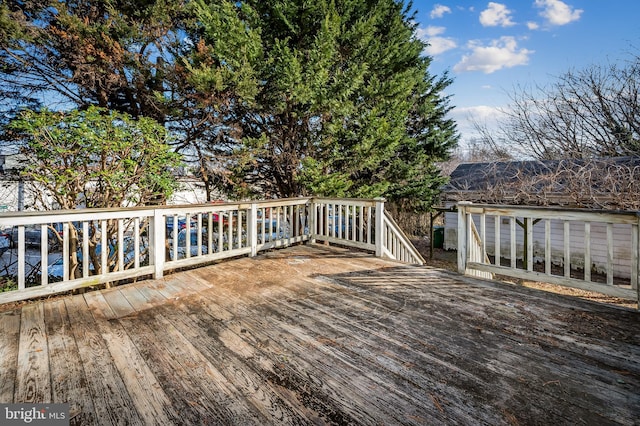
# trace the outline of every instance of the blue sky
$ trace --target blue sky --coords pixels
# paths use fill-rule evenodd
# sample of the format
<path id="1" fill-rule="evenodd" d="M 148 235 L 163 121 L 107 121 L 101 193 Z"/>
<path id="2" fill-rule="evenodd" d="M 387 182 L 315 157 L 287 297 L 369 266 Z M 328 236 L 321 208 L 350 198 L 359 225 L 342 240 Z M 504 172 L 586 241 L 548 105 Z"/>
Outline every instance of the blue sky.
<path id="1" fill-rule="evenodd" d="M 464 141 L 473 137 L 473 130 L 469 123 L 470 116 L 491 127 L 496 116 L 495 108 L 507 108 L 509 101 L 508 93 L 518 86 L 545 85 L 559 75 L 571 69 L 582 69 L 594 64 L 623 61 L 633 54 L 640 54 L 640 0 L 523 0 L 483 1 L 445 0 L 436 1 L 414 0 L 419 37 L 432 45 L 424 52 L 433 58 L 430 71 L 438 76 L 447 69 L 455 81 L 446 92 L 453 95 L 452 104 L 456 107 L 452 113 Z"/>

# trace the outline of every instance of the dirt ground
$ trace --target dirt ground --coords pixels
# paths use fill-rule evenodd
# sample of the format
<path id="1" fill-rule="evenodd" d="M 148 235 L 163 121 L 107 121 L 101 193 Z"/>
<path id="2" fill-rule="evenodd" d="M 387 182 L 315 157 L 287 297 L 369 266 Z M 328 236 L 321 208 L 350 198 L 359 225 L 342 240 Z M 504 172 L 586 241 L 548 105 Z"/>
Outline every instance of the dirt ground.
<path id="1" fill-rule="evenodd" d="M 527 281 L 505 276 L 496 277 L 501 281 L 509 283 L 565 295 L 573 296 L 588 300 L 615 305 L 622 307 L 637 309 L 639 305 L 634 301 L 610 296 L 599 293 L 593 292 L 541 282 Z M 457 272 L 457 255 L 456 251 L 449 251 L 441 249 L 434 249 L 433 257 L 430 258 L 429 242 L 428 238 L 413 238 L 412 241 L 424 258 L 429 266 L 445 269 Z"/>

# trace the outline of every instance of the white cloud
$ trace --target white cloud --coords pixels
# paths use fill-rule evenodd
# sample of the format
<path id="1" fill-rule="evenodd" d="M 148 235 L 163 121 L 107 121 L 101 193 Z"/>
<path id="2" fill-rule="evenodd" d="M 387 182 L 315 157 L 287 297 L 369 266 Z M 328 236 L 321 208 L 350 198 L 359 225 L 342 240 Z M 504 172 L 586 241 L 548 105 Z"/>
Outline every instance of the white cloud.
<path id="1" fill-rule="evenodd" d="M 535 0 L 535 6 L 544 9 L 539 13 L 543 17 L 552 25 L 565 25 L 571 22 L 579 20 L 583 10 L 581 9 L 576 9 L 560 0 Z"/>
<path id="2" fill-rule="evenodd" d="M 453 49 L 457 47 L 457 43 L 453 39 L 440 37 L 436 37 L 431 39 L 430 40 L 429 45 L 425 49 L 425 53 L 430 56 L 436 56 L 449 50 Z"/>
<path id="3" fill-rule="evenodd" d="M 466 107 L 454 107 L 450 113 L 451 118 L 456 121 L 458 130 L 462 136 L 460 148 L 465 150 L 466 143 L 481 136 L 475 126 L 477 124 L 485 127 L 491 131 L 498 131 L 498 120 L 503 113 L 503 108 L 484 105 L 477 105 Z"/>
<path id="4" fill-rule="evenodd" d="M 520 65 L 525 65 L 529 62 L 529 57 L 534 51 L 529 50 L 522 48 L 518 49 L 517 42 L 514 37 L 504 36 L 499 39 L 493 40 L 488 46 L 484 46 L 475 41 L 469 42 L 468 46 L 473 52 L 469 55 L 464 55 L 459 63 L 455 65 L 453 69 L 455 72 L 476 71 L 480 71 L 486 74 L 490 74 L 503 68 L 508 68 Z"/>
<path id="5" fill-rule="evenodd" d="M 537 30 L 539 28 L 539 24 L 535 22 L 531 21 L 530 21 L 526 24 L 529 30 Z"/>
<path id="6" fill-rule="evenodd" d="M 428 38 L 431 37 L 437 36 L 444 33 L 446 31 L 446 27 L 438 26 L 428 26 L 425 28 L 418 28 L 416 32 L 419 39 L 424 41 L 428 41 Z"/>
<path id="7" fill-rule="evenodd" d="M 496 107 L 481 105 L 466 107 L 456 107 L 452 110 L 451 114 L 453 118 L 459 121 L 465 120 L 472 121 L 482 124 L 486 122 L 491 122 L 495 120 L 497 115 L 500 113 L 500 109 Z"/>
<path id="8" fill-rule="evenodd" d="M 417 28 L 416 33 L 417 37 L 428 44 L 424 51 L 428 56 L 435 56 L 457 47 L 457 43 L 451 38 L 443 37 L 439 36 L 446 31 L 446 27 L 433 26 L 429 26 L 425 28 Z"/>
<path id="9" fill-rule="evenodd" d="M 484 26 L 497 26 L 506 27 L 515 25 L 510 16 L 512 12 L 503 4 L 493 2 L 489 2 L 487 9 L 481 12 L 479 17 L 480 23 Z"/>
<path id="10" fill-rule="evenodd" d="M 435 4 L 431 12 L 430 13 L 430 18 L 432 19 L 437 18 L 441 18 L 443 17 L 445 13 L 451 13 L 451 9 L 447 6 L 438 4 Z"/>
<path id="11" fill-rule="evenodd" d="M 500 109 L 496 107 L 484 105 L 476 105 L 476 106 L 457 108 L 456 107 L 455 112 L 461 117 L 463 116 L 471 118 L 481 123 L 494 120 L 496 116 L 500 111 Z"/>

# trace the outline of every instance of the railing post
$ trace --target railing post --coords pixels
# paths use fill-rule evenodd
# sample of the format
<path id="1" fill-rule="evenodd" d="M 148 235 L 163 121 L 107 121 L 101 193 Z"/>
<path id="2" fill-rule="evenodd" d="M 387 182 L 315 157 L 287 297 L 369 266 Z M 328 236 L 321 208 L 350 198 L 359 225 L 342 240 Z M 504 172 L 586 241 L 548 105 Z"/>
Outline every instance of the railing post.
<path id="1" fill-rule="evenodd" d="M 457 204 L 458 212 L 458 228 L 457 235 L 458 239 L 457 248 L 457 258 L 458 272 L 461 274 L 465 274 L 467 259 L 467 243 L 469 240 L 469 236 L 467 235 L 468 225 L 467 208 L 465 207 L 473 203 L 464 201 Z"/>
<path id="2" fill-rule="evenodd" d="M 18 290 L 25 290 L 25 270 L 26 262 L 25 257 L 26 253 L 25 230 L 24 225 L 18 225 L 18 257 L 17 264 L 18 268 L 17 272 L 18 284 Z M 66 263 L 64 269 L 66 272 L 67 270 Z M 44 270 L 43 274 L 47 272 Z M 68 273 L 66 278 L 68 280 Z"/>
<path id="3" fill-rule="evenodd" d="M 154 278 L 158 279 L 163 277 L 165 250 L 164 251 L 166 229 L 165 218 L 161 210 L 157 209 L 154 209 L 154 214 L 150 224 L 150 230 L 151 240 L 149 245 L 151 251 L 150 258 L 154 266 Z M 177 225 L 177 221 L 174 221 L 174 230 Z M 175 240 L 174 245 L 178 243 Z"/>
<path id="4" fill-rule="evenodd" d="M 248 210 L 247 227 L 247 236 L 249 245 L 251 249 L 250 257 L 255 257 L 257 254 L 257 203 L 252 203 L 249 212 Z"/>
<path id="5" fill-rule="evenodd" d="M 317 209 L 318 211 L 317 204 L 314 197 L 310 202 L 309 208 L 310 210 L 308 215 L 309 221 L 308 226 L 308 230 L 310 239 L 310 243 L 316 243 L 317 227 Z"/>
<path id="6" fill-rule="evenodd" d="M 383 253 L 385 233 L 383 227 L 384 229 L 384 198 L 375 198 L 375 239 L 375 257 L 382 257 Z"/>

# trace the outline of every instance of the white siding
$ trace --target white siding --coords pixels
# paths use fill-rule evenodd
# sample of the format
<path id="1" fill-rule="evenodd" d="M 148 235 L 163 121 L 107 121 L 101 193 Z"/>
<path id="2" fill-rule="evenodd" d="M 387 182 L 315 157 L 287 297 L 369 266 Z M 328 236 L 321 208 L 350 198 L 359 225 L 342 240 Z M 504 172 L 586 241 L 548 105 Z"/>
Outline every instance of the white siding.
<path id="1" fill-rule="evenodd" d="M 194 204 L 202 204 L 206 203 L 206 192 L 202 182 L 195 179 L 179 178 L 180 187 L 168 201 L 167 205 Z M 32 182 L 25 182 L 22 192 L 25 211 L 41 211 L 54 209 L 58 208 L 52 197 L 45 193 Z M 19 199 L 20 187 L 18 181 L 12 180 L 0 180 L 0 213 L 4 211 L 10 212 L 19 210 Z M 43 200 L 36 200 L 36 193 Z"/>

